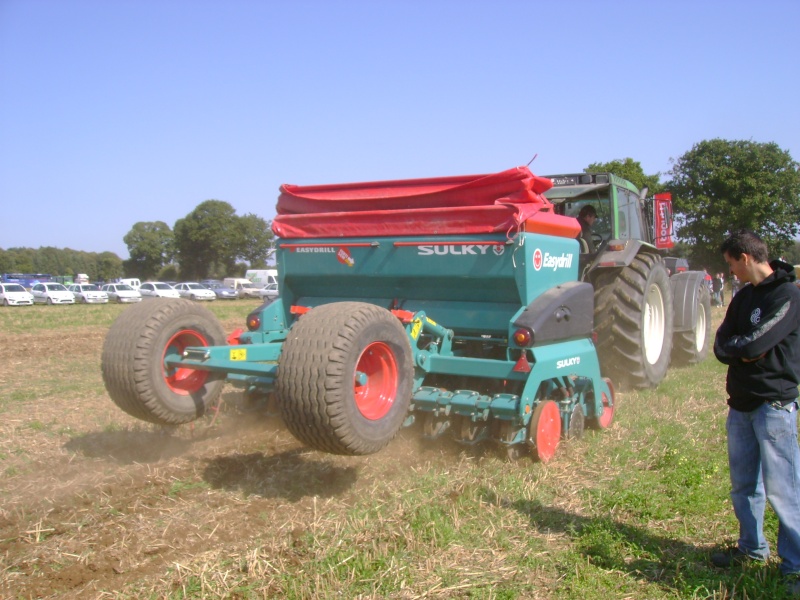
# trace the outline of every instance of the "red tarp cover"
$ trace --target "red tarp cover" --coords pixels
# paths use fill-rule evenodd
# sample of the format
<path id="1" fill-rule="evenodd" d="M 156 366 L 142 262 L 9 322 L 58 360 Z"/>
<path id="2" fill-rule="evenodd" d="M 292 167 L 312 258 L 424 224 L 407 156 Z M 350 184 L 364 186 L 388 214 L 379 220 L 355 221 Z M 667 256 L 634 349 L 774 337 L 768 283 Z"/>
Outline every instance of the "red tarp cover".
<path id="1" fill-rule="evenodd" d="M 512 234 L 527 220 L 540 221 L 538 228 L 548 228 L 558 220 L 555 234 L 575 237 L 580 231 L 575 219 L 549 214 L 536 218 L 537 212 L 550 213 L 553 205 L 540 194 L 553 186 L 549 179 L 536 176 L 526 167 L 519 167 L 494 174 L 316 186 L 282 185 L 277 207 L 278 216 L 273 220 L 273 231 L 281 238 L 350 237 L 412 235 L 438 235 L 500 233 Z"/>

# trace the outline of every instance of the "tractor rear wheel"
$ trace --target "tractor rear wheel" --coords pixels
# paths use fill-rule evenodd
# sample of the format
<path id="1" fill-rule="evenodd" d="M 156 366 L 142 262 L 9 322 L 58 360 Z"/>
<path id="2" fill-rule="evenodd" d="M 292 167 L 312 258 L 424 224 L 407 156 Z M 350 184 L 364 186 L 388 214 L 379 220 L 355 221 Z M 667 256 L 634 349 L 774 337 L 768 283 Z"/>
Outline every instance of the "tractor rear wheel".
<path id="1" fill-rule="evenodd" d="M 707 286 L 702 282 L 697 286 L 696 301 L 697 311 L 693 328 L 689 331 L 675 332 L 673 339 L 673 361 L 678 365 L 690 365 L 698 363 L 704 360 L 708 354 L 711 331 L 711 305 L 710 292 Z"/>
<path id="2" fill-rule="evenodd" d="M 595 325 L 598 339 L 597 346 L 602 372 L 620 384 L 638 388 L 654 387 L 665 377 L 669 365 L 672 346 L 673 316 L 673 298 L 668 274 L 660 256 L 642 252 L 634 258 L 630 265 L 621 269 L 601 273 L 594 281 L 595 293 Z"/>
<path id="3" fill-rule="evenodd" d="M 186 300 L 168 299 L 154 299 L 130 307 L 120 314 L 109 330 L 102 351 L 102 373 L 106 388 L 113 401 L 123 410 L 134 417 L 157 424 L 174 425 L 186 423 L 201 417 L 220 395 L 224 381 L 223 375 L 201 370 L 166 367 L 165 360 L 171 356 L 180 355 L 186 347 L 225 345 L 225 333 L 213 313 Z"/>
<path id="4" fill-rule="evenodd" d="M 393 438 L 407 416 L 413 385 L 413 356 L 408 335 L 398 319 L 385 309 L 368 303 L 352 302 L 338 302 L 320 306 L 303 315 L 291 328 L 282 349 L 275 388 L 282 417 L 289 431 L 298 439 L 310 447 L 335 454 L 362 455 L 377 452 Z"/>

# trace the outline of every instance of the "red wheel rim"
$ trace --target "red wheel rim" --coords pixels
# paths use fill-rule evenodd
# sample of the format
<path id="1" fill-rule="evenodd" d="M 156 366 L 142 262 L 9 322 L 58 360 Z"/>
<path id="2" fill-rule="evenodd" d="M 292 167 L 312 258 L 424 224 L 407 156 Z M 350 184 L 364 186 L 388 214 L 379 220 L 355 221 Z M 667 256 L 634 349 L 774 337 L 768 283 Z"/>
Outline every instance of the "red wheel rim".
<path id="1" fill-rule="evenodd" d="M 531 432 L 533 440 L 535 443 L 535 454 L 541 462 L 548 462 L 554 455 L 560 440 L 562 422 L 558 405 L 553 400 L 547 400 L 537 406 L 532 417 L 531 426 Z"/>
<path id="2" fill-rule="evenodd" d="M 208 346 L 206 338 L 196 331 L 190 330 L 183 330 L 174 334 L 165 345 L 162 362 L 164 379 L 171 391 L 180 395 L 188 395 L 198 391 L 206 384 L 209 372 L 185 367 L 171 367 L 166 364 L 167 358 L 180 357 L 187 347 Z"/>
<path id="3" fill-rule="evenodd" d="M 612 382 L 607 378 L 603 378 L 609 389 L 610 397 L 605 393 L 602 394 L 602 399 L 603 409 L 602 414 L 598 417 L 597 422 L 598 426 L 603 429 L 608 428 L 613 421 L 615 408 L 615 396 Z"/>
<path id="4" fill-rule="evenodd" d="M 377 420 L 385 416 L 390 410 L 394 402 L 398 386 L 398 369 L 394 354 L 388 345 L 382 342 L 374 342 L 365 348 L 358 360 L 354 380 L 354 396 L 356 405 L 359 411 L 366 419 Z"/>

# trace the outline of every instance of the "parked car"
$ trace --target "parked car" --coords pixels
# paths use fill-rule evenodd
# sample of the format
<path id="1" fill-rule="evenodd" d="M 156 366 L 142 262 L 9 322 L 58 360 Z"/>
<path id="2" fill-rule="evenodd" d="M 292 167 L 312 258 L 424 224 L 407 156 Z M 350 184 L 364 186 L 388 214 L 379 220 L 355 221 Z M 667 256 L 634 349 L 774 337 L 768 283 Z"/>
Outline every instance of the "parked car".
<path id="1" fill-rule="evenodd" d="M 223 283 L 238 292 L 239 298 L 261 298 L 258 287 L 246 278 L 224 278 Z"/>
<path id="2" fill-rule="evenodd" d="M 108 294 L 93 284 L 72 284 L 66 288 L 73 293 L 77 302 L 84 303 L 108 303 Z"/>
<path id="3" fill-rule="evenodd" d="M 143 299 L 158 298 L 180 298 L 180 293 L 168 284 L 163 282 L 146 282 L 141 284 L 139 291 Z"/>
<path id="4" fill-rule="evenodd" d="M 200 301 L 204 300 L 211 301 L 215 300 L 217 296 L 213 291 L 195 282 L 184 282 L 176 285 L 175 288 L 181 297 L 190 299 L 196 301 Z"/>
<path id="5" fill-rule="evenodd" d="M 238 299 L 238 293 L 234 290 L 218 281 L 214 282 L 201 282 L 201 285 L 203 285 L 214 293 L 218 299 L 228 299 L 233 300 Z"/>
<path id="6" fill-rule="evenodd" d="M 34 301 L 33 295 L 29 292 L 21 285 L 17 283 L 7 283 L 3 284 L 0 284 L 0 300 L 4 306 L 33 305 Z"/>
<path id="7" fill-rule="evenodd" d="M 48 282 L 34 284 L 31 289 L 31 293 L 35 303 L 58 304 L 75 304 L 75 295 L 67 289 L 64 285 L 59 283 Z"/>
<path id="8" fill-rule="evenodd" d="M 107 284 L 102 287 L 102 290 L 106 292 L 110 300 L 119 303 L 131 303 L 140 302 L 142 298 L 141 294 L 131 286 L 126 284 L 117 283 L 115 284 Z"/>
<path id="9" fill-rule="evenodd" d="M 277 283 L 271 283 L 259 289 L 259 294 L 263 300 L 271 300 L 279 296 L 279 291 Z"/>

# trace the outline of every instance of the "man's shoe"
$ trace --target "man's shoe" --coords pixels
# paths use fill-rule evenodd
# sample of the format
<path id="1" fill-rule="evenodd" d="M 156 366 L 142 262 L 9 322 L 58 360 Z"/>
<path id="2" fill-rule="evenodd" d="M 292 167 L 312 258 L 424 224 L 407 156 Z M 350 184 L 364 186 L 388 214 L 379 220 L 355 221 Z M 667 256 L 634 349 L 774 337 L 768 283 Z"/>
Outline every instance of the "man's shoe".
<path id="1" fill-rule="evenodd" d="M 736 546 L 732 546 L 724 550 L 713 553 L 710 558 L 713 565 L 718 568 L 728 568 L 757 561 L 762 561 L 743 552 Z"/>

